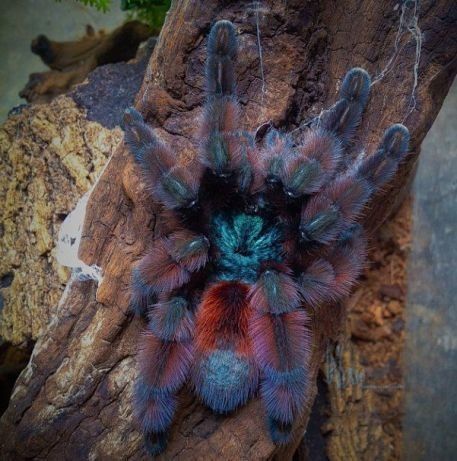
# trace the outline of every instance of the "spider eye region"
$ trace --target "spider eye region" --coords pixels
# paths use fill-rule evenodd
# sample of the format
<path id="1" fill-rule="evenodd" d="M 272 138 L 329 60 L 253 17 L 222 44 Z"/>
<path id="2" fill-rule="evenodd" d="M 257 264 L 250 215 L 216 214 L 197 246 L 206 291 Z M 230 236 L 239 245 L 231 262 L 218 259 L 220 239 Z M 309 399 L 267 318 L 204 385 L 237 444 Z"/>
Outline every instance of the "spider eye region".
<path id="1" fill-rule="evenodd" d="M 229 281 L 240 280 L 247 283 L 255 283 L 262 263 L 269 261 L 282 262 L 282 249 L 283 235 L 279 226 L 271 224 L 264 218 L 258 215 L 252 215 L 244 213 L 219 213 L 212 219 L 210 240 L 217 250 L 216 264 L 216 279 Z"/>

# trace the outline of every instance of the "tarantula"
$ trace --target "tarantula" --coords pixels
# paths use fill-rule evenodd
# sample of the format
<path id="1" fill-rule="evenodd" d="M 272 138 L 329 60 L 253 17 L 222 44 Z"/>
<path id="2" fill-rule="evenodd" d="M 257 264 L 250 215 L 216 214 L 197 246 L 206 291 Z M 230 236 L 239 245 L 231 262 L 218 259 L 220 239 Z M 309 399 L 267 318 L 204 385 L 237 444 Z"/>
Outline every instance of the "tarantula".
<path id="1" fill-rule="evenodd" d="M 376 153 L 345 162 L 343 156 L 368 100 L 371 79 L 363 69 L 353 68 L 343 79 L 338 101 L 311 124 L 299 146 L 294 144 L 288 135 L 271 128 L 260 146 L 254 136 L 239 129 L 239 108 L 235 94 L 234 63 L 237 53 L 237 42 L 234 27 L 229 21 L 219 21 L 213 26 L 208 39 L 206 71 L 207 96 L 199 140 L 200 154 L 190 166 L 178 164 L 175 152 L 158 138 L 135 109 L 127 109 L 125 116 L 125 140 L 141 170 L 153 199 L 162 203 L 174 230 L 156 241 L 133 270 L 131 305 L 135 312 L 148 318 L 147 330 L 140 340 L 138 363 L 140 371 L 135 393 L 135 407 L 149 453 L 157 454 L 165 448 L 168 431 L 177 408 L 177 393 L 188 379 L 203 403 L 218 413 L 231 412 L 247 402 L 258 390 L 264 404 L 272 440 L 279 445 L 289 441 L 294 421 L 303 410 L 308 385 L 308 370 L 312 337 L 307 314 L 325 303 L 336 303 L 347 295 L 361 272 L 366 254 L 366 239 L 359 221 L 367 202 L 394 174 L 408 147 L 409 133 L 403 125 L 396 124 L 387 129 Z"/>

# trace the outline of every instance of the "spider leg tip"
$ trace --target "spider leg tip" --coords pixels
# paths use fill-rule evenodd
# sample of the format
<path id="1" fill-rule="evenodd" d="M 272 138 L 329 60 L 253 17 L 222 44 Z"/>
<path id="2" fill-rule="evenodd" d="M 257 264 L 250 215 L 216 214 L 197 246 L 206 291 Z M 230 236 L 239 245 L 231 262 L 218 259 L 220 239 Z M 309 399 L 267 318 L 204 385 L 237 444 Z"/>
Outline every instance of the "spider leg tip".
<path id="1" fill-rule="evenodd" d="M 371 80 L 370 76 L 367 71 L 362 68 L 356 67 L 349 70 L 344 78 L 343 83 L 341 89 L 341 96 L 349 100 L 359 100 L 363 106 L 365 105 L 367 100 L 368 96 L 370 90 Z"/>
<path id="2" fill-rule="evenodd" d="M 291 440 L 292 430 L 292 425 L 283 423 L 280 421 L 272 417 L 268 417 L 268 422 L 269 430 L 272 441 L 277 445 L 282 445 L 287 444 Z"/>
<path id="3" fill-rule="evenodd" d="M 218 20 L 213 26 L 210 32 L 208 46 L 209 53 L 213 53 L 221 55 L 227 55 L 232 58 L 236 55 L 237 47 L 236 32 L 233 23 L 227 20 Z"/>
<path id="4" fill-rule="evenodd" d="M 383 143 L 387 150 L 389 150 L 398 155 L 404 154 L 408 149 L 410 138 L 410 134 L 408 128 L 402 124 L 398 123 L 392 125 L 385 131 L 383 139 Z"/>
<path id="5" fill-rule="evenodd" d="M 144 434 L 144 439 L 145 447 L 148 453 L 152 456 L 156 456 L 162 453 L 165 449 L 168 443 L 168 439 L 167 432 L 162 432 L 156 433 L 150 432 Z"/>
<path id="6" fill-rule="evenodd" d="M 136 122 L 144 122 L 143 118 L 141 114 L 137 109 L 132 106 L 126 108 L 124 112 L 123 119 L 124 125 L 130 125 L 135 123 Z"/>

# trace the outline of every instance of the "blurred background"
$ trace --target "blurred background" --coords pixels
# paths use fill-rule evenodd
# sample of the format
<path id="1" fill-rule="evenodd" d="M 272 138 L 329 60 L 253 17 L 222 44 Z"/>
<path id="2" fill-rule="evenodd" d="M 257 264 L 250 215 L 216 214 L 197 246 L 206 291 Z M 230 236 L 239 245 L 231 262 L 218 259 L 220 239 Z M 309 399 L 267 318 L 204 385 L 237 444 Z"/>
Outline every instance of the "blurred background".
<path id="1" fill-rule="evenodd" d="M 131 53 L 135 54 L 137 45 L 142 42 L 147 35 L 156 36 L 159 32 L 171 0 L 16 0 L 2 0 L 0 20 L 0 54 L 2 61 L 0 68 L 0 121 L 4 120 L 11 109 L 27 101 L 20 98 L 19 93 L 25 89 L 23 96 L 31 100 L 37 100 L 37 95 L 32 95 L 33 91 L 30 87 L 26 89 L 29 75 L 49 71 L 49 64 L 59 70 L 68 70 L 83 65 L 83 61 L 88 59 L 89 50 L 95 48 L 94 44 L 77 44 L 73 50 L 66 49 L 67 57 L 62 63 L 50 61 L 49 51 L 44 40 L 34 40 L 44 35 L 56 42 L 79 41 L 85 35 L 98 35 L 100 31 L 111 32 L 128 21 L 139 21 L 144 25 L 149 27 L 149 31 L 137 31 L 138 37 L 129 36 L 133 41 L 131 45 Z M 92 64 L 92 67 L 103 63 L 127 60 L 119 51 L 117 56 L 115 52 Z M 55 94 L 56 88 L 48 88 L 48 94 Z M 71 80 L 72 84 L 82 81 L 82 77 Z M 53 82 L 54 86 L 65 85 L 65 82 Z M 31 85 L 38 82 L 29 81 Z M 69 89 L 65 86 L 61 91 Z"/>
<path id="2" fill-rule="evenodd" d="M 51 2 L 47 0 L 3 0 L 0 18 L 0 54 L 1 58 L 0 75 L 0 120 L 4 121 L 9 111 L 14 107 L 27 101 L 19 97 L 19 92 L 25 87 L 30 74 L 49 70 L 39 57 L 30 50 L 33 39 L 42 34 L 46 34 L 54 40 L 61 42 L 75 40 L 85 33 L 86 25 L 90 24 L 95 30 L 103 29 L 111 30 L 121 25 L 127 18 L 127 12 L 121 10 L 121 0 L 116 0 L 110 8 L 105 12 L 73 0 L 64 0 L 57 2 Z"/>
<path id="3" fill-rule="evenodd" d="M 38 124 L 45 114 L 63 106 L 66 110 L 62 125 L 72 124 L 82 131 L 67 135 L 78 139 L 86 136 L 97 148 L 85 150 L 80 146 L 64 145 L 65 155 L 56 151 L 65 168 L 56 167 L 54 174 L 69 175 L 69 179 L 59 183 L 51 214 L 48 202 L 41 209 L 39 182 L 33 182 L 29 189 L 35 196 L 34 202 L 8 198 L 6 192 L 2 195 L 0 285 L 0 362 L 1 410 L 5 410 L 14 381 L 27 362 L 35 341 L 48 321 L 58 300 L 64 288 L 68 273 L 54 262 L 53 243 L 61 222 L 97 176 L 113 149 L 122 138 L 120 119 L 123 109 L 132 103 L 141 83 L 147 62 L 169 5 L 168 1 L 102 0 L 3 0 L 0 19 L 0 121 L 3 132 L 0 165 L 13 155 L 8 139 L 20 125 L 13 121 L 28 104 L 48 104 L 49 109 L 33 109 L 29 116 L 32 121 L 29 135 L 46 137 L 47 126 Z M 361 358 L 366 388 L 374 402 L 370 408 L 376 414 L 389 459 L 425 460 L 457 460 L 457 385 L 457 310 L 455 301 L 457 285 L 457 85 L 455 81 L 441 110 L 422 146 L 422 152 L 411 194 L 392 221 L 384 226 L 379 235 L 363 285 L 356 293 L 350 308 L 351 338 Z M 93 125 L 84 120 L 73 103 L 54 99 L 63 94 L 71 94 L 74 101 L 87 109 L 87 119 L 102 124 L 103 141 L 90 139 Z M 309 425 L 325 437 L 326 417 L 320 416 Z M 45 228 L 43 239 L 21 240 L 31 225 L 37 235 Z M 118 90 L 115 95 L 105 94 L 101 85 L 109 80 Z M 334 459 L 328 450 L 318 448 L 314 459 Z M 4 175 L 1 184 L 4 190 L 10 190 L 13 179 Z M 21 314 L 23 305 L 29 306 L 30 314 Z M 32 284 L 40 293 L 30 293 Z M 32 150 L 31 158 L 40 154 Z M 12 215 L 14 224 L 7 224 Z"/>

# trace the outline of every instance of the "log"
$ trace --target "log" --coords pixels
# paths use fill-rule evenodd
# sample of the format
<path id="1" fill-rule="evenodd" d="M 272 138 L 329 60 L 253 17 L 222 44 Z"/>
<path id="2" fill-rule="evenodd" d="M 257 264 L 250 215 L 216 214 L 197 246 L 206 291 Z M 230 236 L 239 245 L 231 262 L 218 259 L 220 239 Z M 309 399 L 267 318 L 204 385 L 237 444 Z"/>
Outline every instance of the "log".
<path id="1" fill-rule="evenodd" d="M 421 142 L 436 116 L 456 72 L 456 8 L 449 0 L 423 2 L 417 12 L 417 3 L 348 2 L 262 2 L 261 8 L 241 2 L 208 1 L 174 2 L 148 67 L 136 104 L 165 140 L 172 143 L 185 161 L 196 153 L 195 120 L 200 114 L 203 97 L 203 66 L 207 32 L 212 22 L 222 18 L 232 20 L 238 28 L 241 50 L 238 67 L 238 91 L 244 112 L 244 126 L 252 131 L 267 121 L 286 130 L 296 129 L 334 101 L 340 79 L 351 66 L 362 66 L 375 76 L 387 68 L 386 76 L 375 84 L 354 152 L 363 144 L 371 151 L 387 125 L 402 120 L 412 133 L 411 152 L 391 186 L 373 200 L 366 224 L 372 233 L 401 203 L 413 176 Z M 105 274 L 98 288 L 94 282 L 71 280 L 45 333 L 37 342 L 29 364 L 19 378 L 7 409 L 0 422 L 1 453 L 3 459 L 147 459 L 131 412 L 132 384 L 136 376 L 135 345 L 143 325 L 128 314 L 130 269 L 152 239 L 160 234 L 163 222 L 143 189 L 136 168 L 122 144 L 111 158 L 89 199 L 80 254 L 82 261 L 101 266 Z M 261 403 L 256 399 L 234 414 L 226 417 L 213 415 L 184 391 L 182 397 L 182 409 L 174 426 L 169 447 L 161 459 L 290 459 L 300 443 L 316 393 L 313 385 L 305 413 L 296 429 L 293 443 L 285 447 L 276 447 L 268 440 Z M 315 339 L 311 370 L 314 383 L 328 344 L 338 338 L 345 318 L 343 306 L 333 306 L 316 313 L 313 319 Z"/>
<path id="2" fill-rule="evenodd" d="M 139 45 L 150 37 L 153 32 L 151 28 L 138 21 L 129 21 L 109 33 L 102 30 L 97 32 L 90 26 L 86 26 L 86 34 L 78 40 L 66 42 L 59 42 L 51 40 L 46 35 L 40 35 L 32 41 L 31 49 L 51 70 L 46 72 L 32 73 L 26 85 L 20 92 L 20 96 L 29 102 L 38 103 L 49 102 L 58 95 L 68 92 L 75 85 L 82 82 L 92 70 L 101 65 L 131 60 L 135 57 Z"/>

